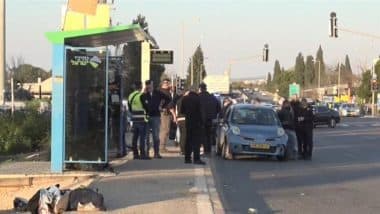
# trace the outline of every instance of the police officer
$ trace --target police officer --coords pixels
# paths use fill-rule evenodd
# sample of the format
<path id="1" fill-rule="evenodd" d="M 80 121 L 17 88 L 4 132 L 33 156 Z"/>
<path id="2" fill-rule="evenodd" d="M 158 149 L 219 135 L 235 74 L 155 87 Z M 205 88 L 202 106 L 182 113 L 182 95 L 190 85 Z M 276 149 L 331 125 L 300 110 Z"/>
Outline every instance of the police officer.
<path id="1" fill-rule="evenodd" d="M 192 86 L 189 91 L 187 95 L 183 98 L 180 112 L 185 115 L 186 127 L 186 132 L 185 155 L 185 163 L 189 164 L 190 163 L 198 164 L 202 165 L 206 164 L 200 158 L 200 139 L 201 131 L 200 133 L 202 123 L 201 121 L 200 102 L 198 94 L 196 92 L 196 88 Z M 191 159 L 191 155 L 193 152 L 193 162 Z"/>
<path id="2" fill-rule="evenodd" d="M 204 154 L 206 155 L 210 155 L 211 151 L 211 147 L 214 143 L 215 136 L 213 126 L 213 122 L 217 117 L 217 116 L 221 109 L 220 104 L 219 104 L 217 99 L 207 91 L 207 86 L 204 82 L 199 85 L 199 95 L 201 111 L 202 127 L 202 135 L 201 133 L 202 138 L 201 142 L 202 142 L 204 149 Z"/>
<path id="3" fill-rule="evenodd" d="M 149 159 L 145 152 L 145 143 L 147 126 L 146 109 L 144 108 L 142 96 L 142 81 L 135 81 L 135 91 L 130 94 L 128 98 L 128 103 L 132 121 L 133 123 L 133 131 L 132 146 L 134 159 Z M 139 138 L 140 144 L 139 146 L 140 154 L 137 147 L 137 142 Z"/>
<path id="4" fill-rule="evenodd" d="M 306 99 L 302 99 L 300 107 L 297 116 L 297 121 L 299 129 L 299 136 L 298 138 L 302 150 L 301 154 L 303 159 L 307 160 L 311 160 L 313 147 L 313 119 L 314 117 L 312 109 L 308 104 Z"/>

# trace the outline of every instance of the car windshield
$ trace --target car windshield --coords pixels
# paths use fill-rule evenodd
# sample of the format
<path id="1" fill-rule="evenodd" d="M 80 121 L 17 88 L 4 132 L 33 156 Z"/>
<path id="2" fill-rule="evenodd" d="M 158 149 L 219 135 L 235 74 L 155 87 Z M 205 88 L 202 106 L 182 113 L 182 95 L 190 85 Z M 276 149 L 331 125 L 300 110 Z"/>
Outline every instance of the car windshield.
<path id="1" fill-rule="evenodd" d="M 347 107 L 350 108 L 355 108 L 357 106 L 354 104 L 347 104 Z"/>
<path id="2" fill-rule="evenodd" d="M 236 108 L 238 109 L 234 109 L 233 114 L 232 112 L 231 122 L 236 124 L 245 125 L 256 125 L 271 126 L 275 126 L 280 124 L 278 119 L 274 111 L 270 109 L 252 108 Z"/>

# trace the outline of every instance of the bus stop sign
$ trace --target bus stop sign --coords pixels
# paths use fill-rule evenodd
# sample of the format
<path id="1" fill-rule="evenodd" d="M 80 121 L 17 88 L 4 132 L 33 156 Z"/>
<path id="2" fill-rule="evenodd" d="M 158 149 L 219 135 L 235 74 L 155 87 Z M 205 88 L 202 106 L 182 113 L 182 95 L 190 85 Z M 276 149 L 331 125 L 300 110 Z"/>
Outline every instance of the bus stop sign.
<path id="1" fill-rule="evenodd" d="M 173 64 L 173 51 L 171 50 L 151 50 L 151 63 L 156 64 Z"/>

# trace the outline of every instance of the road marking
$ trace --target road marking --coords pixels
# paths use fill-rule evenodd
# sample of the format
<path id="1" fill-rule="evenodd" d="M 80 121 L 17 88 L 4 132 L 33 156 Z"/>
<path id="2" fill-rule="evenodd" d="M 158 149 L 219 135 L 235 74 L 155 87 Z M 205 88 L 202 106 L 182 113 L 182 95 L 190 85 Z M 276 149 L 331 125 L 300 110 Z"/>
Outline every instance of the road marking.
<path id="1" fill-rule="evenodd" d="M 374 123 L 376 124 L 372 124 L 371 126 L 376 127 L 380 127 L 380 123 Z"/>
<path id="2" fill-rule="evenodd" d="M 340 127 L 349 127 L 350 125 L 349 124 L 341 123 L 337 125 Z"/>

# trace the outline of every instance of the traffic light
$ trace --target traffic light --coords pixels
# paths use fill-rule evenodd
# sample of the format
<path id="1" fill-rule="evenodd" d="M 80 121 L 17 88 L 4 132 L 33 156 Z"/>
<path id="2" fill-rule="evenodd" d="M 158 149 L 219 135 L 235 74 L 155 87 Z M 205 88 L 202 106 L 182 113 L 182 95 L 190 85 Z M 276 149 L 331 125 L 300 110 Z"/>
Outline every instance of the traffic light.
<path id="1" fill-rule="evenodd" d="M 337 21 L 336 13 L 335 12 L 331 12 L 330 15 L 330 37 L 334 38 L 338 38 L 338 34 Z"/>
<path id="2" fill-rule="evenodd" d="M 268 44 L 265 44 L 263 50 L 263 60 L 264 62 L 268 62 L 269 58 L 269 48 Z"/>
<path id="3" fill-rule="evenodd" d="M 372 91 L 377 91 L 378 90 L 378 86 L 377 79 L 372 79 L 371 82 L 371 87 Z"/>
<path id="4" fill-rule="evenodd" d="M 180 79 L 180 89 L 183 90 L 185 89 L 185 85 L 186 79 Z"/>
<path id="5" fill-rule="evenodd" d="M 180 86 L 181 81 L 180 83 L 180 77 L 176 77 L 175 79 L 176 89 L 180 89 L 181 85 Z"/>

